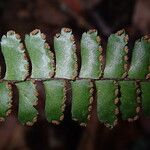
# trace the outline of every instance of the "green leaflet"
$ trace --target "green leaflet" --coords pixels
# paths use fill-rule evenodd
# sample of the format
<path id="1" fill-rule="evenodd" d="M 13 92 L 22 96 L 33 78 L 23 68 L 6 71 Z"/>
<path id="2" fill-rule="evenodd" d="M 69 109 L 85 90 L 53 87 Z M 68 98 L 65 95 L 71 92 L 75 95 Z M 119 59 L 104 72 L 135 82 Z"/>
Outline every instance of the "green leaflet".
<path id="1" fill-rule="evenodd" d="M 87 122 L 90 118 L 90 114 L 89 114 L 92 108 L 91 103 L 92 105 L 93 97 L 93 83 L 91 81 L 87 80 L 83 80 L 85 79 L 81 80 L 71 81 L 72 93 L 72 109 L 71 111 L 73 120 L 78 121 L 81 123 L 79 124 L 85 126 Z"/>
<path id="2" fill-rule="evenodd" d="M 64 114 L 63 113 L 65 108 L 66 92 L 66 81 L 60 80 L 53 80 L 49 81 L 45 81 L 43 82 L 45 90 L 46 97 L 45 104 L 45 114 L 48 121 L 53 123 L 55 124 L 59 124 L 59 121 L 62 121 L 64 117 Z"/>
<path id="3" fill-rule="evenodd" d="M 141 82 L 141 86 L 142 96 L 142 107 L 144 116 L 149 117 L 150 117 L 150 82 Z"/>
<path id="4" fill-rule="evenodd" d="M 120 86 L 120 90 L 121 94 L 120 103 L 121 101 L 120 110 L 122 115 L 122 119 L 125 120 L 132 121 L 137 119 L 137 114 L 139 110 L 139 108 L 137 106 L 137 86 L 135 82 L 136 81 L 121 81 L 119 82 Z"/>
<path id="5" fill-rule="evenodd" d="M 28 51 L 31 61 L 32 67 L 32 71 L 31 78 L 51 78 L 54 74 L 54 58 L 53 54 L 50 50 L 49 44 L 45 43 L 45 36 L 41 31 L 36 29 L 29 34 L 31 35 L 26 35 L 25 40 L 26 47 Z"/>
<path id="6" fill-rule="evenodd" d="M 128 73 L 128 77 L 132 79 L 146 79 L 150 78 L 150 43 L 146 37 L 145 37 L 140 40 L 136 41 L 133 51 L 132 56 L 131 66 Z"/>
<path id="7" fill-rule="evenodd" d="M 54 39 L 54 45 L 56 60 L 56 72 L 55 77 L 58 78 L 74 79 L 77 75 L 77 62 L 76 49 L 73 35 L 71 29 L 66 28 L 62 28 L 61 33 L 62 34 L 57 34 Z"/>
<path id="8" fill-rule="evenodd" d="M 6 73 L 4 79 L 7 80 L 23 80 L 28 76 L 29 64 L 27 60 L 27 57 L 24 49 L 23 48 L 23 44 L 19 41 L 21 41 L 19 35 L 18 35 L 13 31 L 9 31 L 5 37 L 5 34 L 2 38 L 1 43 L 1 49 L 5 60 L 6 66 Z"/>
<path id="9" fill-rule="evenodd" d="M 36 123 L 38 111 L 33 107 L 36 106 L 38 102 L 38 98 L 37 97 L 38 95 L 35 83 L 32 81 L 26 81 L 24 82 L 16 83 L 17 88 L 19 93 L 19 104 L 18 117 L 19 121 L 23 124 L 29 125 L 29 126 L 33 124 L 35 121 Z"/>
<path id="10" fill-rule="evenodd" d="M 10 84 L 6 82 L 0 82 L 0 121 L 4 121 L 8 115 L 9 115 L 11 111 L 12 101 L 12 88 L 11 84 Z"/>
<path id="11" fill-rule="evenodd" d="M 122 31 L 119 31 L 115 34 L 110 35 L 109 39 L 108 40 L 106 54 L 106 63 L 104 71 L 104 78 L 124 78 L 127 74 L 127 62 L 128 58 L 127 55 L 128 49 L 126 45 L 128 40 L 128 36 L 126 35 L 124 30 L 120 30 Z"/>
<path id="12" fill-rule="evenodd" d="M 117 124 L 117 116 L 116 116 L 119 112 L 118 108 L 115 103 L 119 102 L 118 101 L 118 88 L 115 82 L 116 81 L 110 80 L 98 80 L 100 81 L 95 81 L 97 93 L 97 112 L 99 121 L 103 123 L 107 126 L 112 128 L 113 126 Z"/>
<path id="13" fill-rule="evenodd" d="M 97 31 L 95 30 L 90 30 L 86 33 L 83 33 L 81 41 L 81 63 L 80 78 L 88 78 L 97 79 L 101 76 L 102 70 L 102 49 L 100 45 L 100 39 L 98 35 L 97 37 Z"/>

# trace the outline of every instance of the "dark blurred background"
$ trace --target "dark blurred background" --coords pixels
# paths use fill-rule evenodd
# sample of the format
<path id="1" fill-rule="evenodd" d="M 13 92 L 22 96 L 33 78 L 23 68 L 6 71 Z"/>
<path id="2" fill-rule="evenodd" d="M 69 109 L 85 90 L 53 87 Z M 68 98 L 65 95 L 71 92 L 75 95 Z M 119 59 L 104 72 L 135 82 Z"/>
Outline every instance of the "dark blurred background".
<path id="1" fill-rule="evenodd" d="M 83 32 L 93 28 L 97 29 L 101 37 L 104 50 L 106 46 L 108 36 L 120 29 L 124 28 L 130 36 L 129 47 L 132 50 L 134 41 L 143 35 L 150 33 L 150 0 L 0 0 L 0 37 L 9 30 L 14 30 L 21 35 L 23 40 L 25 34 L 31 32 L 33 29 L 38 28 L 47 35 L 47 40 L 50 44 L 53 51 L 53 36 L 63 27 L 70 27 L 73 31 L 78 49 L 79 49 L 79 41 Z M 44 94 L 42 86 L 38 86 L 40 94 L 39 99 L 39 108 L 40 115 L 37 123 L 31 127 L 28 127 L 20 125 L 17 120 L 17 110 L 14 110 L 13 112 L 6 122 L 0 124 L 0 150 L 40 150 L 94 150 L 103 150 L 107 149 L 116 150 L 150 150 L 150 119 L 142 117 L 137 121 L 133 123 L 121 122 L 113 129 L 111 130 L 98 122 L 96 114 L 96 102 L 94 102 L 93 107 L 92 119 L 88 124 L 87 128 L 80 127 L 77 123 L 72 121 L 70 116 L 69 109 L 65 112 L 65 120 L 60 125 L 56 126 L 48 123 L 44 117 L 43 111 L 44 109 Z M 14 101 L 17 101 L 17 96 L 14 96 Z"/>

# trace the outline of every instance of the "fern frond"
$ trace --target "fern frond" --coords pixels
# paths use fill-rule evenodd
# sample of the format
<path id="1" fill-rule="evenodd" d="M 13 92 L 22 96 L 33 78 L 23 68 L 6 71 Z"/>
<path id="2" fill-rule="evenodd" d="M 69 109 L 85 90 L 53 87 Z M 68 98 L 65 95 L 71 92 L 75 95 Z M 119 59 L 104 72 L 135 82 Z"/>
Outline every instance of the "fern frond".
<path id="1" fill-rule="evenodd" d="M 110 35 L 107 45 L 106 56 L 102 53 L 102 48 L 99 37 L 96 30 L 90 30 L 82 34 L 81 43 L 81 68 L 77 68 L 80 66 L 78 63 L 75 42 L 71 29 L 63 28 L 60 34 L 57 34 L 54 38 L 54 55 L 46 41 L 45 35 L 39 30 L 35 30 L 25 37 L 25 43 L 27 51 L 24 49 L 19 35 L 12 31 L 7 32 L 7 35 L 4 35 L 1 40 L 1 49 L 6 65 L 6 71 L 4 79 L 1 79 L 0 84 L 0 120 L 4 121 L 11 111 L 14 86 L 17 86 L 19 97 L 18 119 L 21 124 L 32 125 L 38 120 L 38 111 L 36 107 L 38 100 L 38 93 L 35 80 L 39 80 L 42 82 L 45 93 L 45 114 L 47 121 L 58 125 L 64 118 L 64 113 L 67 103 L 67 91 L 71 90 L 71 109 L 72 119 L 79 122 L 79 125 L 86 126 L 91 117 L 92 104 L 93 100 L 97 100 L 97 114 L 99 121 L 103 123 L 108 127 L 113 128 L 119 121 L 119 119 L 131 121 L 137 120 L 142 114 L 150 118 L 150 46 L 150 38 L 146 36 L 136 42 L 132 53 L 131 64 L 129 61 L 128 50 L 128 36 L 123 29 L 114 34 Z M 29 66 L 29 61 L 31 62 L 31 66 Z M 29 68 L 31 68 L 31 75 L 30 73 Z M 70 87 L 66 86 L 70 83 Z M 107 62 L 104 64 L 104 59 Z M 27 54 L 28 51 L 29 57 Z"/>

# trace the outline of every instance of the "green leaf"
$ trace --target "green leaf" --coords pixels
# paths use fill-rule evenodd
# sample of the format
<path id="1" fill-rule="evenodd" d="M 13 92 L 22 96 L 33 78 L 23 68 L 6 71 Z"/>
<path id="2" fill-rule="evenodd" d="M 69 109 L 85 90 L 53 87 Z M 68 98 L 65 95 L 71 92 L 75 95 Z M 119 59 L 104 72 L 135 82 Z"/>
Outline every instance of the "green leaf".
<path id="1" fill-rule="evenodd" d="M 128 36 L 126 35 L 124 30 L 120 30 L 122 31 L 119 31 L 115 34 L 110 35 L 109 39 L 108 40 L 106 54 L 106 63 L 104 71 L 104 78 L 122 78 L 126 77 L 127 73 L 127 62 L 128 58 L 127 55 L 128 49 L 126 45 L 128 40 Z"/>
<path id="2" fill-rule="evenodd" d="M 22 124 L 31 125 L 37 120 L 38 112 L 35 106 L 37 105 L 38 99 L 38 93 L 35 82 L 34 80 L 39 79 L 42 80 L 45 92 L 45 114 L 48 121 L 58 125 L 64 118 L 64 111 L 67 103 L 66 98 L 68 89 L 67 84 L 71 88 L 70 92 L 72 101 L 71 108 L 72 119 L 78 121 L 81 125 L 85 126 L 90 118 L 92 106 L 92 102 L 95 96 L 97 99 L 97 113 L 99 121 L 112 128 L 118 123 L 118 114 L 121 113 L 122 120 L 134 121 L 134 120 L 138 119 L 141 107 L 143 109 L 143 113 L 146 117 L 150 116 L 149 102 L 150 96 L 150 83 L 148 79 L 150 79 L 150 40 L 147 35 L 136 42 L 133 51 L 130 68 L 128 68 L 128 49 L 127 45 L 128 41 L 128 36 L 123 29 L 115 34 L 113 34 L 109 37 L 107 46 L 104 73 L 103 70 L 103 63 L 102 48 L 100 45 L 100 41 L 96 30 L 90 30 L 87 32 L 83 33 L 81 41 L 81 69 L 79 73 L 79 78 L 77 77 L 78 73 L 78 69 L 76 48 L 74 38 L 71 29 L 63 28 L 60 34 L 57 34 L 54 39 L 55 58 L 47 43 L 46 44 L 45 35 L 39 30 L 35 30 L 25 37 L 25 42 L 29 55 L 32 67 L 31 68 L 31 76 L 28 80 L 29 74 L 29 64 L 26 52 L 23 48 L 19 35 L 12 31 L 7 32 L 7 35 L 4 35 L 1 40 L 1 49 L 6 65 L 6 70 L 5 77 L 0 82 L 0 121 L 4 121 L 11 111 L 12 97 L 13 90 L 11 85 L 15 84 L 18 90 L 19 98 L 18 119 Z M 127 73 L 129 78 L 128 80 L 123 78 L 127 77 Z M 55 66 L 54 59 L 56 62 L 56 69 Z M 102 80 L 98 79 L 103 76 Z"/>
<path id="3" fill-rule="evenodd" d="M 100 81 L 95 81 L 96 85 L 97 95 L 97 112 L 99 121 L 103 123 L 107 126 L 112 128 L 115 124 L 116 125 L 118 120 L 116 115 L 119 113 L 118 106 L 117 108 L 116 104 L 115 104 L 118 99 L 118 87 L 116 85 L 115 81 L 111 80 L 98 80 Z"/>
<path id="4" fill-rule="evenodd" d="M 45 90 L 46 97 L 45 104 L 45 114 L 48 121 L 53 123 L 55 124 L 59 124 L 59 122 L 63 120 L 64 116 L 63 112 L 64 112 L 65 107 L 66 93 L 66 81 L 60 80 L 52 80 L 48 81 L 45 81 L 43 82 Z"/>
<path id="5" fill-rule="evenodd" d="M 29 74 L 29 65 L 25 51 L 23 48 L 23 44 L 19 41 L 21 41 L 19 35 L 17 34 L 13 31 L 6 32 L 8 33 L 2 37 L 1 44 L 2 53 L 4 57 L 6 65 L 6 73 L 4 79 L 7 80 L 24 80 Z"/>
<path id="6" fill-rule="evenodd" d="M 38 95 L 35 83 L 33 82 L 35 81 L 26 81 L 24 82 L 16 83 L 17 88 L 19 93 L 19 104 L 18 117 L 19 121 L 23 124 L 29 125 L 29 126 L 33 125 L 34 122 L 36 122 L 37 118 L 38 111 L 33 107 L 36 106 L 38 102 L 38 98 L 37 97 Z"/>
<path id="7" fill-rule="evenodd" d="M 142 96 L 141 94 L 142 98 L 142 107 L 144 116 L 149 117 L 150 117 L 150 82 L 141 82 L 141 86 Z"/>
<path id="8" fill-rule="evenodd" d="M 97 79 L 101 76 L 102 70 L 102 49 L 100 45 L 100 39 L 98 35 L 97 37 L 97 31 L 95 30 L 89 30 L 87 33 L 83 33 L 81 41 L 81 63 L 80 78 L 88 78 Z"/>
<path id="9" fill-rule="evenodd" d="M 119 82 L 121 95 L 120 102 L 121 102 L 120 109 L 122 115 L 122 119 L 125 120 L 132 121 L 137 119 L 137 112 L 135 111 L 138 111 L 137 106 L 138 106 L 137 103 L 137 86 L 135 81 L 121 81 Z"/>
<path id="10" fill-rule="evenodd" d="M 10 84 L 6 82 L 0 82 L 0 121 L 4 121 L 8 115 L 9 115 L 11 111 L 12 101 L 12 88 L 11 84 Z"/>
<path id="11" fill-rule="evenodd" d="M 74 79 L 77 75 L 77 67 L 78 69 L 77 63 L 76 48 L 74 38 L 72 34 L 72 33 L 71 29 L 66 28 L 62 28 L 61 33 L 62 34 L 57 34 L 54 38 L 54 45 L 56 60 L 56 72 L 55 77 L 58 78 Z"/>
<path id="12" fill-rule="evenodd" d="M 140 40 L 136 41 L 133 51 L 132 56 L 131 66 L 129 70 L 128 77 L 131 79 L 146 79 L 150 78 L 150 41 L 148 41 L 148 38 L 144 37 Z"/>
<path id="13" fill-rule="evenodd" d="M 92 105 L 93 97 L 93 83 L 91 81 L 87 80 L 83 80 L 85 79 L 81 80 L 71 81 L 72 93 L 72 109 L 71 111 L 73 120 L 78 121 L 79 121 L 80 125 L 85 126 L 86 126 L 87 121 L 90 119 L 90 112 L 92 108 L 91 103 Z"/>
<path id="14" fill-rule="evenodd" d="M 54 74 L 54 58 L 53 54 L 50 50 L 50 49 L 49 45 L 45 42 L 45 36 L 40 30 L 36 29 L 29 34 L 31 35 L 26 35 L 25 40 L 26 47 L 27 49 L 31 60 L 32 68 L 31 78 L 51 78 Z"/>

